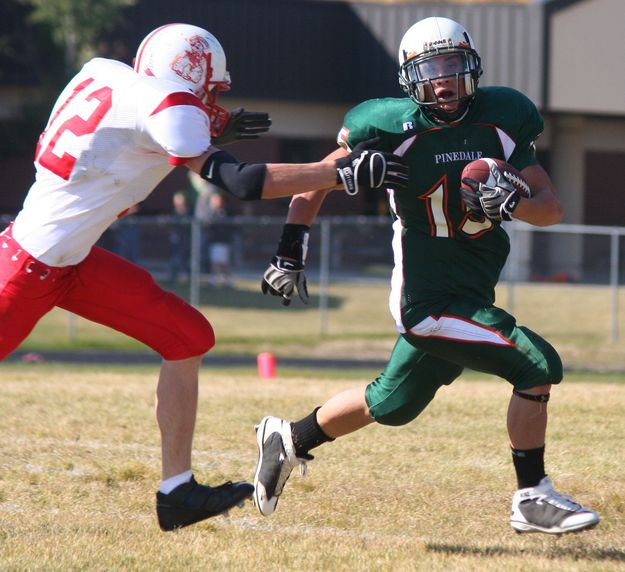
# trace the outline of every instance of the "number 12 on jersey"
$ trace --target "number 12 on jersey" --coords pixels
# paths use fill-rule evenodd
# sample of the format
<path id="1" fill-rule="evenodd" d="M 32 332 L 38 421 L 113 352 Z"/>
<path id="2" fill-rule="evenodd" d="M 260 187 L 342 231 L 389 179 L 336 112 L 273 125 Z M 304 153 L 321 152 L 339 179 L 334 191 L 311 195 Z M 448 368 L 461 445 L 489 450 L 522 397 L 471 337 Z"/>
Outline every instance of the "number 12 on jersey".
<path id="1" fill-rule="evenodd" d="M 94 82 L 93 78 L 88 78 L 76 86 L 72 93 L 68 98 L 58 109 L 52 118 L 46 130 L 42 133 L 34 160 L 42 166 L 65 180 L 69 179 L 78 158 L 61 149 L 55 149 L 61 136 L 67 131 L 78 137 L 94 133 L 97 127 L 112 106 L 112 89 L 108 87 L 102 87 L 89 92 L 84 90 Z M 72 116 L 57 126 L 56 121 L 58 117 L 72 102 L 76 103 L 82 99 L 85 102 L 97 101 L 97 103 L 87 118 L 83 118 L 78 114 Z M 51 130 L 55 131 L 43 151 L 40 144 Z"/>

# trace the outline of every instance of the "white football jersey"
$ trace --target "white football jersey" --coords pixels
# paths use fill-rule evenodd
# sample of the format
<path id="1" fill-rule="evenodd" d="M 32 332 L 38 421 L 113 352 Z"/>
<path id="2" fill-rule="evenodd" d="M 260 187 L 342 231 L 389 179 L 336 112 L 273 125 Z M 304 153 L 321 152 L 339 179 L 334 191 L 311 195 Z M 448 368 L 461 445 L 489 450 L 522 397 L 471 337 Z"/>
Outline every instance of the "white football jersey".
<path id="1" fill-rule="evenodd" d="M 13 236 L 28 253 L 49 266 L 73 265 L 83 260 L 104 231 L 127 209 L 145 199 L 154 188 L 175 166 L 204 153 L 211 146 L 209 118 L 200 101 L 193 93 L 172 82 L 139 75 L 131 67 L 116 61 L 97 58 L 87 63 L 65 88 L 57 100 L 46 128 L 39 140 L 35 157 L 36 178 L 13 225 Z"/>

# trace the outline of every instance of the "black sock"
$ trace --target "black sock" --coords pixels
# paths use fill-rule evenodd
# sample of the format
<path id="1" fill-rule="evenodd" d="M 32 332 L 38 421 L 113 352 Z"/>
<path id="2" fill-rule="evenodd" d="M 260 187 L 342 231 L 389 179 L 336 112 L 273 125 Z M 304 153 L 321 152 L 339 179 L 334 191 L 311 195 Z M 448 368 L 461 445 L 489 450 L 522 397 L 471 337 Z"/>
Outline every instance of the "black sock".
<path id="1" fill-rule="evenodd" d="M 545 447 L 526 450 L 511 449 L 513 461 L 516 473 L 519 488 L 525 488 L 537 486 L 546 475 L 544 467 L 544 455 Z"/>
<path id="2" fill-rule="evenodd" d="M 327 442 L 335 440 L 327 436 L 323 431 L 319 425 L 316 418 L 316 414 L 320 407 L 316 407 L 312 413 L 298 421 L 292 423 L 291 432 L 295 449 L 296 456 L 303 458 L 311 457 L 308 454 L 309 450 Z"/>

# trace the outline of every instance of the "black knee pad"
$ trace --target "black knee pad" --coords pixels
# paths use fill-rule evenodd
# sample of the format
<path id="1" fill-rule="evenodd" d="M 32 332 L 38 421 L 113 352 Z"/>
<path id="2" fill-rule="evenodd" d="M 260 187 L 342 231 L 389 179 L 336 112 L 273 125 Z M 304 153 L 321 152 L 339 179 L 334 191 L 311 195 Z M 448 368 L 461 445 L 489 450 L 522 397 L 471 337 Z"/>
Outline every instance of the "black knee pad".
<path id="1" fill-rule="evenodd" d="M 550 393 L 541 394 L 535 395 L 521 392 L 516 389 L 513 389 L 513 394 L 518 397 L 526 400 L 541 403 L 547 403 L 550 398 Z"/>

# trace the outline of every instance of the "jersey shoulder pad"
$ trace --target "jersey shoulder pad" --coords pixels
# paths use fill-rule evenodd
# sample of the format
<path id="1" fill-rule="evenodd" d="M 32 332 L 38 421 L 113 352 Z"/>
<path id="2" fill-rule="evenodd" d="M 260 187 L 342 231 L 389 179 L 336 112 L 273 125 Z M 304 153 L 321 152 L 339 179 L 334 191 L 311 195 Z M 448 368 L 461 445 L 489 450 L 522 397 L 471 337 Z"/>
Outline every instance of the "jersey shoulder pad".
<path id="1" fill-rule="evenodd" d="M 522 133 L 526 135 L 533 133 L 536 138 L 544 129 L 543 119 L 536 106 L 526 95 L 513 88 L 501 86 L 491 86 L 478 89 L 475 110 L 478 113 L 472 114 L 472 120 L 486 122 L 495 124 L 511 135 Z"/>
<path id="2" fill-rule="evenodd" d="M 148 89 L 144 100 L 141 104 L 142 108 L 143 125 L 154 141 L 164 149 L 170 157 L 181 158 L 199 156 L 207 150 L 211 142 L 209 117 L 205 107 L 196 95 L 177 84 L 167 81 L 158 80 L 154 82 L 148 82 Z M 144 78 L 150 80 L 156 78 Z M 173 164 L 177 164 L 175 158 Z"/>
<path id="3" fill-rule="evenodd" d="M 514 149 L 507 161 L 519 170 L 536 163 L 535 149 L 535 142 L 542 132 L 544 127 L 543 119 L 534 103 L 526 96 L 513 88 L 505 87 L 487 87 L 479 89 L 475 107 L 471 114 L 471 121 L 479 123 L 485 123 L 493 125 L 505 133 L 514 143 Z"/>
<path id="4" fill-rule="evenodd" d="M 343 140 L 353 149 L 353 144 L 378 136 L 384 139 L 387 135 L 400 134 L 406 129 L 402 127 L 405 123 L 404 119 L 407 113 L 414 114 L 416 107 L 409 98 L 380 98 L 368 100 L 354 107 L 346 114 L 341 132 L 338 137 L 339 145 Z"/>

